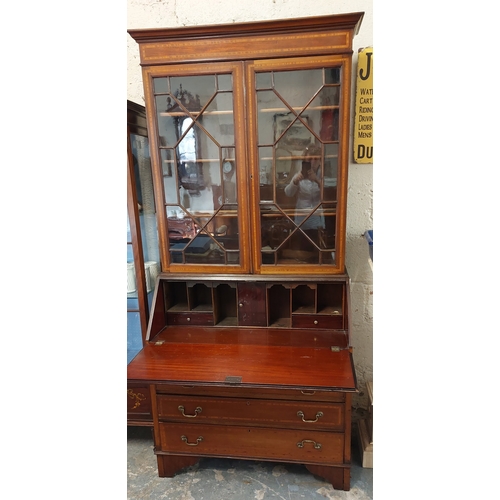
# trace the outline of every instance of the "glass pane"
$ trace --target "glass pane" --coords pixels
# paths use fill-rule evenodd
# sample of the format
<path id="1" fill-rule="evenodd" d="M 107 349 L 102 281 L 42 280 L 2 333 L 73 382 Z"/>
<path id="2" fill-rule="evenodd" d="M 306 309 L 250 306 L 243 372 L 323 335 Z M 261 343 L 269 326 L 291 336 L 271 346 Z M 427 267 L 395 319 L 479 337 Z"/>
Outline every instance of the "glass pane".
<path id="1" fill-rule="evenodd" d="M 132 297 L 136 297 L 137 286 L 135 269 L 135 265 L 133 259 L 133 255 L 131 259 L 127 263 L 127 294 Z M 131 246 L 128 246 L 128 250 L 131 250 Z"/>
<path id="2" fill-rule="evenodd" d="M 235 148 L 225 148 L 223 152 L 222 170 L 219 179 L 222 179 L 222 192 L 220 193 L 219 206 L 218 208 L 223 205 L 237 203 L 237 191 L 236 187 L 237 175 L 237 163 L 235 157 Z M 213 190 L 216 186 L 211 186 Z"/>
<path id="3" fill-rule="evenodd" d="M 177 199 L 179 180 L 178 171 L 176 167 L 175 154 L 174 149 L 162 149 L 160 153 L 162 169 L 165 199 L 172 203 L 179 204 Z"/>
<path id="4" fill-rule="evenodd" d="M 278 143 L 278 147 L 294 151 L 302 151 L 315 142 L 315 138 L 310 127 L 310 119 L 306 116 L 301 116 L 302 119 L 296 118 L 292 113 L 287 115 L 280 115 L 277 117 L 278 127 L 278 136 L 280 136 Z"/>
<path id="5" fill-rule="evenodd" d="M 335 120 L 335 113 L 338 113 L 339 91 L 339 86 L 334 87 L 327 87 L 323 88 L 306 109 L 304 113 L 308 119 L 308 123 L 315 135 L 323 141 L 334 141 L 338 139 L 338 120 Z"/>
<path id="6" fill-rule="evenodd" d="M 262 264 L 281 265 L 289 263 L 327 264 L 332 265 L 335 261 L 335 237 L 338 161 L 338 124 L 340 100 L 340 67 L 309 70 L 290 71 L 256 74 L 256 81 L 257 89 L 259 167 L 262 252 Z M 267 178 L 269 169 L 272 174 L 272 181 Z"/>
<path id="7" fill-rule="evenodd" d="M 323 69 L 315 69 L 313 70 L 275 72 L 274 73 L 274 87 L 283 100 L 289 104 L 295 111 L 299 112 L 305 107 L 308 102 L 319 90 L 323 84 Z"/>
<path id="8" fill-rule="evenodd" d="M 261 147 L 259 150 L 259 172 L 260 194 L 260 200 L 273 202 L 273 148 L 269 147 Z"/>
<path id="9" fill-rule="evenodd" d="M 154 196 L 152 172 L 148 138 L 140 135 L 130 134 L 130 144 L 133 162 L 133 183 L 135 187 L 136 203 L 136 213 L 139 223 L 140 241 L 132 241 L 137 235 L 132 234 L 127 213 L 127 347 L 127 363 L 133 358 L 142 347 L 142 339 L 146 332 L 141 332 L 141 325 L 147 322 L 156 279 L 160 271 L 160 262 L 155 201 Z M 141 252 L 144 260 L 144 273 L 137 273 L 137 264 L 134 260 L 133 245 Z M 146 303 L 139 303 L 138 290 L 141 286 L 140 280 L 142 275 L 145 282 L 141 284 L 145 287 L 147 292 Z"/>
<path id="10" fill-rule="evenodd" d="M 218 89 L 219 91 L 223 91 L 232 90 L 232 75 L 230 74 L 220 74 L 222 75 L 217 75 Z"/>
<path id="11" fill-rule="evenodd" d="M 272 73 L 257 73 L 256 76 L 256 88 L 259 89 L 267 89 L 271 88 L 272 84 Z"/>
<path id="12" fill-rule="evenodd" d="M 161 147 L 171 147 L 175 146 L 178 140 L 177 128 L 179 120 L 188 115 L 183 111 L 167 111 L 171 109 L 171 97 L 157 96 L 156 99 L 158 131 L 159 143 Z"/>
<path id="13" fill-rule="evenodd" d="M 143 257 L 145 264 L 146 288 L 148 293 L 153 290 L 155 281 L 160 269 L 160 263 L 158 237 L 152 174 L 148 139 L 146 137 L 132 134 L 130 140 L 134 162 L 135 184 L 138 208 L 139 224 L 141 235 Z"/>
<path id="14" fill-rule="evenodd" d="M 324 188 L 323 198 L 325 201 L 332 202 L 337 200 L 337 183 L 338 161 L 338 144 L 329 144 L 325 146 L 324 173 L 324 183 L 323 190 Z"/>
<path id="15" fill-rule="evenodd" d="M 192 218 L 186 216 L 186 212 L 179 206 L 172 205 L 167 207 L 168 236 L 170 241 L 174 241 L 188 240 L 194 237 L 200 229 Z"/>
<path id="16" fill-rule="evenodd" d="M 129 244 L 129 246 L 132 242 L 131 230 L 130 225 L 130 220 L 127 212 L 127 244 Z M 129 249 L 127 249 L 127 252 L 129 252 Z"/>
<path id="17" fill-rule="evenodd" d="M 335 68 L 326 68 L 325 71 L 325 83 L 328 84 L 340 84 L 341 70 L 340 66 Z"/>
<path id="18" fill-rule="evenodd" d="M 153 82 L 155 95 L 156 94 L 163 93 L 167 93 L 169 90 L 168 83 L 168 79 L 166 78 L 155 78 Z"/>
<path id="19" fill-rule="evenodd" d="M 276 120 L 273 118 L 277 115 L 290 113 L 290 111 L 281 100 L 273 91 L 258 91 L 257 96 L 258 124 L 258 140 L 260 145 L 273 144 L 278 138 L 278 133 L 282 133 L 283 129 L 277 130 L 276 127 Z"/>
<path id="20" fill-rule="evenodd" d="M 142 348 L 142 337 L 140 323 L 140 317 L 139 312 L 127 312 L 127 365 L 133 359 Z"/>
<path id="21" fill-rule="evenodd" d="M 234 145 L 233 105 L 233 96 L 232 92 L 226 92 L 224 93 L 218 93 L 206 109 L 199 118 L 198 121 L 217 144 L 226 147 Z"/>
<path id="22" fill-rule="evenodd" d="M 268 210 L 262 209 L 261 214 L 262 245 L 264 251 L 275 250 L 288 245 L 290 237 L 295 229 L 293 222 L 282 212 L 278 211 L 276 206 L 271 206 Z"/>
<path id="23" fill-rule="evenodd" d="M 210 100 L 216 92 L 216 82 L 215 75 L 200 75 L 198 76 L 192 76 L 170 77 L 170 84 L 172 95 L 179 106 L 191 112 L 195 113 L 201 110 Z"/>
<path id="24" fill-rule="evenodd" d="M 161 147 L 161 154 L 171 262 L 189 264 L 215 263 L 219 264 L 239 262 L 239 228 L 237 214 L 237 160 L 235 152 L 232 74 L 182 77 L 169 77 L 163 86 L 169 93 L 156 98 L 171 103 L 162 119 L 165 130 L 162 135 L 166 140 Z"/>

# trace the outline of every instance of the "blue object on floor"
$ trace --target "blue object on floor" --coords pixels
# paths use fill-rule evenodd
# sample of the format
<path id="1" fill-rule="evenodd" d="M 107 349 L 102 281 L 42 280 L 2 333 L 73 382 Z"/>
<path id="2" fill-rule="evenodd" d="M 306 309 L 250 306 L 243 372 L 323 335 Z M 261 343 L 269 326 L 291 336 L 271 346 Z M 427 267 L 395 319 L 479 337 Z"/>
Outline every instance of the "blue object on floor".
<path id="1" fill-rule="evenodd" d="M 365 231 L 365 237 L 369 245 L 369 253 L 371 261 L 373 262 L 373 230 L 369 230 Z"/>

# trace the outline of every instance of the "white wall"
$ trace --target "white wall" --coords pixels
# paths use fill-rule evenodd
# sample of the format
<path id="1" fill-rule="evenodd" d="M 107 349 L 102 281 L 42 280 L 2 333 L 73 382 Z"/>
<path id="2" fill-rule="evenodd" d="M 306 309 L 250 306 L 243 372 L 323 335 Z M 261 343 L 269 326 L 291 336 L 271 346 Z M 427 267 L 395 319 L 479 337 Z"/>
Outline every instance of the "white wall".
<path id="1" fill-rule="evenodd" d="M 354 51 L 353 68 L 357 67 L 357 53 L 359 48 L 373 46 L 373 31 L 372 27 L 373 11 L 372 0 L 316 0 L 312 3 L 301 0 L 160 0 L 128 0 L 127 21 L 127 29 L 187 26 L 205 24 L 217 24 L 291 18 L 352 12 L 366 12 L 358 35 L 354 38 L 353 47 Z M 351 162 L 349 168 L 346 260 L 347 268 L 352 280 L 352 313 L 354 357 L 360 392 L 354 399 L 354 408 L 365 408 L 367 403 L 365 387 L 366 381 L 373 380 L 373 295 L 372 272 L 368 262 L 368 250 L 366 241 L 363 235 L 366 229 L 373 229 L 373 164 L 356 164 Z M 127 98 L 144 106 L 144 96 L 139 58 L 138 44 L 127 34 Z M 353 96 L 355 86 L 353 80 Z"/>

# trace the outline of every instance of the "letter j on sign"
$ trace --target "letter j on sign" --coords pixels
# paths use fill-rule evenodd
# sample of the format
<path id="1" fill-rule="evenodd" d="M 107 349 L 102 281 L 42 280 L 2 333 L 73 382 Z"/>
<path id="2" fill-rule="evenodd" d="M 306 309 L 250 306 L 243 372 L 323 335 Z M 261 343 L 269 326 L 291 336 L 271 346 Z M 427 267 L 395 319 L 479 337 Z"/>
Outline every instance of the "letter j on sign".
<path id="1" fill-rule="evenodd" d="M 356 81 L 356 95 L 353 139 L 354 149 L 354 161 L 357 163 L 373 163 L 373 47 L 360 49 L 358 53 L 358 61 Z"/>

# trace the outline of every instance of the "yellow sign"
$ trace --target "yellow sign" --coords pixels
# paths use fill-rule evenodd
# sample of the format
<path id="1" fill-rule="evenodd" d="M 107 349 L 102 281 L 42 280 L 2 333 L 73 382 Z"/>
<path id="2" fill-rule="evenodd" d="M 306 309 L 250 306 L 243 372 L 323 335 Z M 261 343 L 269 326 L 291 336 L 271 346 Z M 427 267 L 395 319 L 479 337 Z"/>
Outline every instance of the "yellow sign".
<path id="1" fill-rule="evenodd" d="M 354 161 L 357 163 L 373 163 L 373 47 L 360 49 L 358 53 L 358 64 L 356 86 L 355 118 L 354 121 Z"/>

